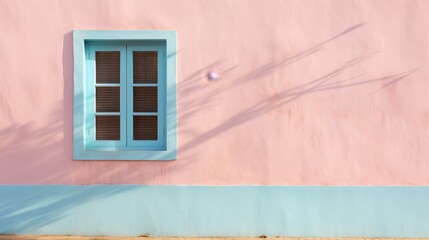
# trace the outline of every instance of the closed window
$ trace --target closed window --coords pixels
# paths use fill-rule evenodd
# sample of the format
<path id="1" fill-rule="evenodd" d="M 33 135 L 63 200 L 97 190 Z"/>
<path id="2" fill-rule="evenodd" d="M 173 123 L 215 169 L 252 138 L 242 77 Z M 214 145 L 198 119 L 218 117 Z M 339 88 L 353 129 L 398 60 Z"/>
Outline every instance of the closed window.
<path id="1" fill-rule="evenodd" d="M 123 39 L 119 40 L 102 37 L 102 39 L 83 38 L 83 71 L 82 75 L 75 76 L 75 119 L 82 124 L 75 128 L 75 159 L 80 160 L 170 160 L 176 158 L 176 117 L 175 54 L 171 45 L 175 45 L 175 36 L 170 33 L 163 38 L 153 39 L 150 34 L 143 34 L 147 38 Z M 77 51 L 76 35 L 88 33 L 98 36 L 105 32 L 111 32 L 120 37 L 122 31 L 77 31 L 75 35 L 75 51 Z M 146 33 L 161 33 L 154 31 L 136 31 Z M 167 58 L 167 51 L 172 52 L 171 59 Z M 76 88 L 82 87 L 82 91 L 76 92 Z M 123 34 L 125 38 L 128 34 Z"/>

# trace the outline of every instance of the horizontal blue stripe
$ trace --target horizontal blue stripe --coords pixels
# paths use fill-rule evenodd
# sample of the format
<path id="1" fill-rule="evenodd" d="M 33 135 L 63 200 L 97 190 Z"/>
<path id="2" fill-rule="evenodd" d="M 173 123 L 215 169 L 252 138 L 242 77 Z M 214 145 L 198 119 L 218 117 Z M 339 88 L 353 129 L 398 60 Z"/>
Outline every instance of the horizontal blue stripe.
<path id="1" fill-rule="evenodd" d="M 321 237 L 429 237 L 429 187 L 322 187 L 240 186 L 154 186 L 128 185 L 74 186 L 59 185 L 27 186 L 0 185 L 0 233 L 29 234 L 103 235 L 130 235 L 149 234 L 153 236 L 257 236 L 261 235 L 276 236 Z"/>

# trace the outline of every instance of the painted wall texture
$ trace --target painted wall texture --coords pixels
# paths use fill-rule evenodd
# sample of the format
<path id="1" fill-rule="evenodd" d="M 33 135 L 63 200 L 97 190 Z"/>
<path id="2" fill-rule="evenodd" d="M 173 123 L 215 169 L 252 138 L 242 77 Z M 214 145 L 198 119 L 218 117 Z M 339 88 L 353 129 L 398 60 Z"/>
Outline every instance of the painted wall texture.
<path id="1" fill-rule="evenodd" d="M 429 102 L 427 98 L 429 90 L 429 0 L 362 1 L 318 0 L 304 1 L 266 1 L 200 0 L 178 1 L 156 0 L 96 1 L 26 1 L 0 0 L 0 184 L 132 184 L 189 185 L 429 185 Z M 103 30 L 163 29 L 176 30 L 178 35 L 178 160 L 167 162 L 123 161 L 119 162 L 91 161 L 73 161 L 73 62 L 72 33 L 74 29 Z M 215 82 L 207 82 L 206 75 L 209 70 L 219 71 L 220 79 Z"/>

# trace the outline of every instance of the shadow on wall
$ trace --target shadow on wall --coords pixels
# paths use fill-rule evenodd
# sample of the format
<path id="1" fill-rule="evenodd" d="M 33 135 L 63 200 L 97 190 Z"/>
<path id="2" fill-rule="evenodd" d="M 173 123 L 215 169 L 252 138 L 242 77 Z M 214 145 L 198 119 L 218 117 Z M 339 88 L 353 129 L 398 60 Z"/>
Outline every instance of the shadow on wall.
<path id="1" fill-rule="evenodd" d="M 64 44 L 62 60 L 63 66 L 64 88 L 64 100 L 55 104 L 55 108 L 45 112 L 37 112 L 37 119 L 40 121 L 30 121 L 24 124 L 18 124 L 10 125 L 0 130 L 0 172 L 0 183 L 14 183 L 28 182 L 30 182 L 26 179 L 31 179 L 31 184 L 42 184 L 59 179 L 64 179 L 70 175 L 69 162 L 72 158 L 73 146 L 73 122 L 73 97 L 72 32 L 65 34 L 63 44 Z"/>
<path id="2" fill-rule="evenodd" d="M 234 80 L 232 80 L 230 84 L 222 88 L 218 88 L 211 91 L 206 94 L 198 101 L 187 101 L 185 100 L 179 105 L 186 106 L 186 109 L 181 109 L 179 112 L 179 117 L 181 121 L 186 120 L 201 109 L 209 107 L 217 95 L 229 89 L 234 88 L 246 83 L 260 79 L 294 63 L 303 59 L 321 50 L 324 46 L 333 41 L 364 26 L 367 23 L 361 23 L 350 27 L 336 35 L 320 43 L 315 46 L 278 61 L 273 61 L 258 67 L 248 73 L 241 76 Z M 204 90 L 209 85 L 201 85 L 197 84 L 206 77 L 207 70 L 220 66 L 223 60 L 219 60 L 192 74 L 181 82 L 178 87 L 183 95 L 188 95 L 200 90 Z M 238 67 L 237 65 L 224 70 L 220 74 L 223 78 L 227 77 L 232 71 Z"/>
<path id="3" fill-rule="evenodd" d="M 68 211 L 75 207 L 88 202 L 113 196 L 133 189 L 137 186 L 88 186 L 82 187 L 70 186 L 54 187 L 47 185 L 43 186 L 0 186 L 0 234 L 12 234 L 19 233 L 21 234 L 38 232 L 41 228 L 46 226 L 66 217 Z M 46 234 L 53 234 L 48 232 Z"/>
<path id="4" fill-rule="evenodd" d="M 25 179 L 30 175 L 33 177 L 47 180 L 56 178 L 65 175 L 66 168 L 60 171 L 52 172 L 52 169 L 62 169 L 60 166 L 65 163 L 62 128 L 62 122 L 61 109 L 57 109 L 49 113 L 45 113 L 45 119 L 50 119 L 46 123 L 40 124 L 31 122 L 21 125 L 12 125 L 0 130 L 0 168 L 2 173 L 0 175 L 0 183 L 8 183 L 12 179 Z M 37 181 L 32 184 L 37 184 Z"/>
<path id="5" fill-rule="evenodd" d="M 340 89 L 379 82 L 385 82 L 385 87 L 404 79 L 419 69 L 416 68 L 391 75 L 373 79 L 362 79 L 362 76 L 338 80 L 341 74 L 368 59 L 375 53 L 363 55 L 349 60 L 327 74 L 304 84 L 287 89 L 278 89 L 276 93 L 259 102 L 244 108 L 240 111 L 228 117 L 208 131 L 201 133 L 195 132 L 192 127 L 180 124 L 194 117 L 196 113 L 211 106 L 220 94 L 231 89 L 240 87 L 259 80 L 302 60 L 322 50 L 327 45 L 344 36 L 355 32 L 364 27 L 366 23 L 359 23 L 348 28 L 328 39 L 319 43 L 312 47 L 277 61 L 267 63 L 222 85 L 201 84 L 206 75 L 207 70 L 222 65 L 222 60 L 217 61 L 194 73 L 179 82 L 179 106 L 187 106 L 178 109 L 179 127 L 179 155 L 180 161 L 166 162 L 149 162 L 129 161 L 125 164 L 112 162 L 106 167 L 106 162 L 102 161 L 71 162 L 73 150 L 73 107 L 73 74 L 73 62 L 72 31 L 64 34 L 62 61 L 64 87 L 63 92 L 64 98 L 59 107 L 45 117 L 51 121 L 42 126 L 29 123 L 25 125 L 16 125 L 0 130 L 0 159 L 14 159 L 13 163 L 0 162 L 0 166 L 4 169 L 16 169 L 0 177 L 0 181 L 8 182 L 6 178 L 30 175 L 34 178 L 42 179 L 38 184 L 69 176 L 80 169 L 89 169 L 89 176 L 78 182 L 89 184 L 109 182 L 113 177 L 131 182 L 147 182 L 162 175 L 166 176 L 178 171 L 185 171 L 190 164 L 195 161 L 197 152 L 189 150 L 235 127 L 254 119 L 309 94 L 336 89 Z M 224 77 L 232 78 L 231 75 L 239 66 L 233 66 L 219 73 Z M 181 134 L 191 136 L 190 141 L 181 143 L 180 139 Z M 181 97 L 196 93 L 202 93 L 197 99 Z M 37 156 L 37 161 L 33 161 L 33 156 Z M 12 168 L 16 163 L 20 167 Z M 383 89 L 376 89 L 374 93 Z M 98 179 L 92 181 L 87 179 Z"/>
<path id="6" fill-rule="evenodd" d="M 252 120 L 276 109 L 283 107 L 289 103 L 307 95 L 324 91 L 347 88 L 374 83 L 384 83 L 384 85 L 368 95 L 372 95 L 404 79 L 419 70 L 422 66 L 417 67 L 398 73 L 377 78 L 367 79 L 362 79 L 363 74 L 358 75 L 347 79 L 336 79 L 344 72 L 350 69 L 357 64 L 362 62 L 368 59 L 378 52 L 377 51 L 372 53 L 359 56 L 351 59 L 327 74 L 311 81 L 285 90 L 281 90 L 267 98 L 253 105 L 243 109 L 239 112 L 231 116 L 210 130 L 201 134 L 197 134 L 191 129 L 182 129 L 182 133 L 188 134 L 192 136 L 192 140 L 183 144 L 179 149 L 179 153 L 182 154 L 195 147 L 235 127 Z M 322 50 L 324 46 L 341 37 L 363 27 L 366 23 L 360 23 L 349 28 L 329 39 L 320 43 L 313 47 L 278 61 L 273 61 L 256 68 L 256 69 L 233 80 L 229 84 L 210 90 L 197 101 L 190 101 L 179 99 L 179 105 L 187 107 L 179 110 L 179 122 L 183 122 L 192 117 L 201 110 L 212 106 L 218 95 L 225 91 L 242 86 L 244 84 L 256 81 Z M 219 60 L 192 74 L 181 83 L 179 87 L 181 94 L 185 96 L 198 91 L 208 89 L 210 85 L 199 85 L 198 82 L 204 79 L 208 70 L 221 65 L 223 60 Z M 234 66 L 220 73 L 223 78 L 227 78 L 230 72 L 238 67 Z"/>
<path id="7" fill-rule="evenodd" d="M 196 116 L 203 109 L 210 108 L 223 92 L 239 88 L 256 81 L 262 81 L 263 78 L 302 60 L 322 50 L 327 45 L 344 36 L 355 32 L 364 27 L 366 23 L 360 23 L 350 27 L 312 47 L 277 61 L 273 61 L 258 67 L 251 71 L 235 78 L 231 77 L 238 66 L 230 67 L 219 73 L 224 77 L 232 80 L 218 85 L 202 84 L 208 70 L 222 65 L 222 60 L 217 61 L 199 70 L 178 82 L 179 96 L 178 100 L 179 138 L 179 155 L 180 161 L 157 162 L 147 161 L 108 162 L 104 161 L 72 161 L 73 149 L 73 107 L 73 77 L 73 45 L 72 31 L 64 34 L 62 61 L 64 87 L 63 92 L 64 98 L 51 113 L 46 113 L 46 118 L 50 121 L 41 125 L 31 123 L 23 125 L 14 125 L 0 130 L 0 159 L 13 159 L 13 161 L 0 161 L 0 167 L 6 174 L 0 174 L 0 181 L 8 182 L 12 179 L 21 179 L 28 175 L 32 184 L 41 184 L 49 182 L 72 182 L 78 184 L 135 183 L 162 182 L 168 185 L 171 176 L 188 171 L 189 165 L 194 163 L 198 157 L 198 151 L 189 151 L 215 137 L 238 126 L 284 106 L 307 95 L 319 92 L 338 89 L 349 88 L 361 85 L 382 82 L 387 87 L 405 78 L 419 69 L 417 68 L 378 78 L 370 79 L 362 79 L 361 75 L 346 79 L 340 79 L 342 74 L 377 53 L 366 54 L 353 58 L 334 69 L 325 75 L 301 85 L 286 89 L 276 89 L 276 93 L 258 102 L 245 107 L 240 111 L 233 114 L 209 130 L 202 133 L 197 132 L 190 126 L 181 124 Z M 197 99 L 184 97 L 195 93 L 200 94 Z M 183 143 L 180 136 L 190 136 L 189 141 Z M 372 94 L 382 90 L 382 88 L 375 90 Z"/>
<path id="8" fill-rule="evenodd" d="M 281 107 L 306 95 L 324 91 L 345 88 L 377 82 L 387 82 L 384 86 L 371 93 L 370 95 L 374 94 L 391 85 L 405 78 L 409 75 L 415 72 L 422 67 L 417 67 L 407 71 L 396 74 L 378 78 L 356 81 L 361 75 L 353 77 L 348 79 L 336 81 L 330 81 L 348 68 L 366 59 L 369 56 L 362 56 L 351 60 L 332 72 L 311 82 L 288 89 L 278 93 L 266 99 L 243 110 L 239 113 L 230 117 L 225 121 L 212 129 L 196 137 L 181 147 L 179 151 L 186 151 L 224 132 L 241 124 L 249 121 L 271 111 Z M 192 110 L 186 117 L 198 111 L 196 110 Z M 208 103 L 211 101 L 207 100 L 202 103 Z"/>
<path id="9" fill-rule="evenodd" d="M 73 102 L 74 98 L 74 76 L 73 71 L 74 67 L 73 44 L 73 32 L 69 32 L 64 35 L 63 42 L 62 66 L 63 70 L 63 80 L 64 84 L 63 93 L 63 102 L 62 106 L 63 122 L 63 132 L 65 141 L 64 142 L 64 151 L 67 159 L 72 159 L 73 153 L 73 144 L 68 144 L 69 142 L 73 143 L 73 127 L 74 107 L 76 107 Z"/>
<path id="10" fill-rule="evenodd" d="M 7 178 L 31 174 L 33 179 L 43 179 L 40 183 L 62 179 L 80 168 L 88 168 L 89 178 L 98 178 L 103 183 L 109 183 L 116 175 L 121 181 L 138 182 L 147 182 L 157 177 L 161 174 L 166 176 L 171 175 L 175 172 L 186 171 L 187 167 L 196 159 L 189 150 L 233 128 L 267 113 L 282 107 L 307 95 L 324 91 L 347 88 L 374 83 L 384 83 L 384 87 L 375 90 L 373 94 L 405 78 L 420 68 L 415 68 L 392 75 L 371 79 L 362 79 L 361 75 L 346 79 L 336 79 L 344 72 L 368 59 L 375 53 L 363 55 L 351 59 L 327 74 L 304 84 L 283 90 L 279 89 L 278 93 L 243 109 L 203 134 L 198 134 L 189 129 L 179 127 L 179 135 L 183 133 L 195 135 L 190 141 L 182 144 L 179 148 L 179 155 L 180 161 L 166 162 L 141 162 L 137 161 L 117 162 L 94 161 L 72 162 L 73 122 L 73 93 L 72 36 L 71 32 L 64 35 L 63 64 L 64 90 L 64 102 L 58 104 L 61 108 L 55 110 L 45 117 L 53 120 L 42 126 L 31 124 L 10 126 L 0 131 L 0 159 L 7 161 L 0 161 L 0 168 L 12 172 L 0 176 L 0 181 L 7 182 Z M 0 197 L 0 233 L 31 231 L 56 221 L 66 215 L 67 210 L 85 202 L 91 198 L 101 198 L 121 193 L 122 190 L 95 190 L 91 188 L 75 191 L 52 190 L 48 187 L 40 189 L 40 194 L 27 195 L 24 186 L 15 198 L 9 198 L 5 195 Z M 366 25 L 362 23 L 353 26 L 311 48 L 279 61 L 274 61 L 258 67 L 252 71 L 239 77 L 227 84 L 212 90 L 206 85 L 197 84 L 205 77 L 206 70 L 221 64 L 223 61 L 218 61 L 192 74 L 179 83 L 178 88 L 182 97 L 202 90 L 207 91 L 198 101 L 191 101 L 186 98 L 179 98 L 179 106 L 187 107 L 178 109 L 179 124 L 191 118 L 202 109 L 209 107 L 213 104 L 217 96 L 223 92 L 260 79 L 322 50 L 325 45 Z M 234 66 L 220 73 L 226 77 L 238 67 Z M 35 155 L 38 161 L 32 161 Z M 90 185 L 95 182 L 83 182 Z M 51 199 L 61 198 L 56 202 Z M 28 208 L 21 208 L 27 204 Z M 50 198 L 49 195 L 57 197 Z"/>

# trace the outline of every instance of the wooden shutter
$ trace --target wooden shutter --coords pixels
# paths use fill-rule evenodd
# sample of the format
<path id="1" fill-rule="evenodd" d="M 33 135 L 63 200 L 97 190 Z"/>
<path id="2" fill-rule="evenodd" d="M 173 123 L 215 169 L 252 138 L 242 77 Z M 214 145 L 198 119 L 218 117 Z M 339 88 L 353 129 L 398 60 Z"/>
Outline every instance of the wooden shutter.
<path id="1" fill-rule="evenodd" d="M 120 51 L 97 51 L 96 54 L 96 89 L 95 93 L 96 113 L 95 125 L 96 131 L 96 140 L 120 140 L 120 95 Z"/>
<path id="2" fill-rule="evenodd" d="M 96 52 L 96 83 L 120 83 L 120 52 L 118 51 L 98 51 L 100 52 Z"/>
<path id="3" fill-rule="evenodd" d="M 96 112 L 120 112 L 120 87 L 96 87 Z"/>
<path id="4" fill-rule="evenodd" d="M 158 132 L 158 116 L 134 116 L 133 122 L 134 128 L 134 140 L 157 140 L 158 138 L 157 134 Z"/>
<path id="5" fill-rule="evenodd" d="M 120 140 L 120 116 L 96 116 L 96 140 Z"/>
<path id="6" fill-rule="evenodd" d="M 158 56 L 156 51 L 133 51 L 133 83 L 158 83 Z"/>
<path id="7" fill-rule="evenodd" d="M 158 93 L 159 89 L 158 82 L 158 51 L 133 51 L 133 81 L 134 85 L 133 90 L 133 113 L 152 114 L 149 116 L 133 115 L 133 140 L 158 140 Z"/>
<path id="8" fill-rule="evenodd" d="M 158 111 L 158 87 L 134 87 L 133 92 L 133 102 L 134 112 L 149 112 L 153 113 Z"/>

